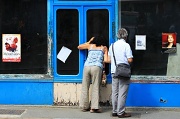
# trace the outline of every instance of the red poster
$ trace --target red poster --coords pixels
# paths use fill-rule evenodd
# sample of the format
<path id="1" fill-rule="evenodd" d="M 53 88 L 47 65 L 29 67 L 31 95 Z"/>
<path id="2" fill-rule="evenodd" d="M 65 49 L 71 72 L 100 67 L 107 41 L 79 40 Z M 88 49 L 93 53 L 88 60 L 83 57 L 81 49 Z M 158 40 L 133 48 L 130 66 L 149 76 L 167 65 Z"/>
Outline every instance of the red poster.
<path id="1" fill-rule="evenodd" d="M 19 34 L 2 34 L 2 62 L 21 62 L 21 35 Z"/>
<path id="2" fill-rule="evenodd" d="M 162 33 L 162 48 L 164 53 L 175 53 L 176 51 L 176 33 Z"/>

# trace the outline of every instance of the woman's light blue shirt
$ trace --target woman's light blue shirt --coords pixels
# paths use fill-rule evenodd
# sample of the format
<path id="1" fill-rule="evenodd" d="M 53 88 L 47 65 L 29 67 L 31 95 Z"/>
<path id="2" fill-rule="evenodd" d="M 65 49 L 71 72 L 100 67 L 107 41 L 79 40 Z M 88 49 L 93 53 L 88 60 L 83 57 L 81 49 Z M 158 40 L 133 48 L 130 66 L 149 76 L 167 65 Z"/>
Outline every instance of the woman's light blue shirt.
<path id="1" fill-rule="evenodd" d="M 100 49 L 90 49 L 88 52 L 88 56 L 86 62 L 85 60 L 85 65 L 83 66 L 98 66 L 102 68 L 103 70 L 103 64 L 104 56 L 104 52 Z"/>

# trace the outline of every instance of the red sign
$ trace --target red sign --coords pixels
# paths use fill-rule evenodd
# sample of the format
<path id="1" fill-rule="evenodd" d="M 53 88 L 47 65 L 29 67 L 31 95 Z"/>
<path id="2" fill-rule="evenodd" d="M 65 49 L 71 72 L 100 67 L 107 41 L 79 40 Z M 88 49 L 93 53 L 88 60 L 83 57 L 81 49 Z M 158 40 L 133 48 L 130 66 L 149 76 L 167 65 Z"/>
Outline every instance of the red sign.
<path id="1" fill-rule="evenodd" d="M 176 35 L 177 37 L 176 33 L 162 33 L 162 52 L 165 53 L 176 53 L 177 49 L 176 48 Z"/>
<path id="2" fill-rule="evenodd" d="M 162 33 L 162 48 L 169 48 L 176 47 L 176 33 Z"/>

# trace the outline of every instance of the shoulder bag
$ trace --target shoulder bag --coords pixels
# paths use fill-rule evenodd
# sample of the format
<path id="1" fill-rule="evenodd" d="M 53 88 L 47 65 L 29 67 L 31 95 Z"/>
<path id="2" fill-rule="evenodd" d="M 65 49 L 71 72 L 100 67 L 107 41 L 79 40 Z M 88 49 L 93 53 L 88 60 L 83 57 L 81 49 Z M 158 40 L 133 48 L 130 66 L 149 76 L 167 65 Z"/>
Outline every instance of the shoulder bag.
<path id="1" fill-rule="evenodd" d="M 115 53 L 114 55 L 114 50 L 113 45 L 115 44 L 112 44 L 112 50 L 115 64 L 116 68 L 114 75 L 114 78 L 121 78 L 130 79 L 131 75 L 131 66 L 127 64 L 123 63 L 116 64 Z"/>

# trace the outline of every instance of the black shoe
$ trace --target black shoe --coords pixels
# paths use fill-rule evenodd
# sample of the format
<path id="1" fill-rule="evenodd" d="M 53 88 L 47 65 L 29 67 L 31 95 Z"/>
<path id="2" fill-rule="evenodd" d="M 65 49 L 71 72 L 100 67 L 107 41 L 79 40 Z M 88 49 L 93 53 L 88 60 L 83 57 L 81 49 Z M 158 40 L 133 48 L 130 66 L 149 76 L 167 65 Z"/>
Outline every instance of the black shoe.
<path id="1" fill-rule="evenodd" d="M 112 113 L 111 116 L 113 117 L 117 117 L 118 116 L 117 113 Z"/>
<path id="2" fill-rule="evenodd" d="M 89 109 L 83 109 L 80 111 L 85 112 L 90 111 L 90 107 Z"/>
<path id="3" fill-rule="evenodd" d="M 103 111 L 100 109 L 92 109 L 91 108 L 90 113 L 101 113 Z"/>
<path id="4" fill-rule="evenodd" d="M 124 118 L 131 117 L 131 114 L 129 114 L 125 112 L 121 115 L 118 115 L 119 118 Z"/>

